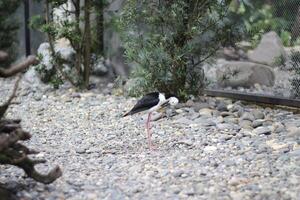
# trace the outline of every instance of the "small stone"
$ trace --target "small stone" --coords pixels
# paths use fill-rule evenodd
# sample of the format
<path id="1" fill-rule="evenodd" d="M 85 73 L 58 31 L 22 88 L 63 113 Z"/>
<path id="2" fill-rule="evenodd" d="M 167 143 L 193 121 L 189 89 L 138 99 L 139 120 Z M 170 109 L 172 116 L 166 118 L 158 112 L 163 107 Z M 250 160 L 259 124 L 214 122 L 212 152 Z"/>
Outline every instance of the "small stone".
<path id="1" fill-rule="evenodd" d="M 244 199 L 245 196 L 246 195 L 240 192 L 232 191 L 231 190 L 230 195 L 231 199 L 234 200 L 239 200 Z"/>
<path id="2" fill-rule="evenodd" d="M 300 149 L 296 149 L 298 150 L 291 151 L 289 154 L 289 155 L 297 157 L 300 157 Z"/>
<path id="3" fill-rule="evenodd" d="M 253 120 L 255 120 L 254 116 L 250 113 L 247 112 L 243 113 L 243 114 L 240 119 L 243 120 L 255 121 Z"/>
<path id="4" fill-rule="evenodd" d="M 200 124 L 200 125 L 205 127 L 216 126 L 216 123 L 213 121 L 208 119 L 204 119 L 198 118 L 197 121 L 194 121 L 198 124 Z"/>
<path id="5" fill-rule="evenodd" d="M 34 98 L 36 101 L 40 101 L 42 99 L 43 95 L 41 94 L 36 94 L 35 93 Z"/>
<path id="6" fill-rule="evenodd" d="M 254 128 L 258 128 L 256 127 L 262 126 L 265 121 L 266 120 L 260 119 L 256 119 L 258 120 L 254 120 L 252 124 L 253 129 Z"/>
<path id="7" fill-rule="evenodd" d="M 278 150 L 283 149 L 288 147 L 288 144 L 282 144 L 278 143 L 274 140 L 268 140 L 270 141 L 266 141 L 266 144 L 272 148 L 274 150 Z"/>
<path id="8" fill-rule="evenodd" d="M 267 127 L 258 127 L 254 129 L 253 132 L 254 134 L 259 135 L 270 135 L 271 134 L 271 130 Z"/>
<path id="9" fill-rule="evenodd" d="M 234 114 L 230 112 L 224 111 L 225 112 L 221 112 L 220 114 L 222 117 L 233 116 L 234 116 Z"/>
<path id="10" fill-rule="evenodd" d="M 201 103 L 197 102 L 196 103 L 195 102 L 193 106 L 195 111 L 198 112 L 202 109 L 205 108 L 209 108 L 210 107 L 209 104 L 205 103 Z"/>
<path id="11" fill-rule="evenodd" d="M 195 185 L 194 188 L 196 193 L 200 195 L 204 194 L 206 186 L 202 183 L 199 183 Z"/>
<path id="12" fill-rule="evenodd" d="M 193 100 L 189 100 L 184 104 L 188 107 L 193 107 L 194 105 L 194 101 Z"/>
<path id="13" fill-rule="evenodd" d="M 82 154 L 86 152 L 86 149 L 84 148 L 77 148 L 75 151 L 77 152 L 75 153 Z"/>
<path id="14" fill-rule="evenodd" d="M 219 123 L 223 123 L 224 122 L 224 118 L 222 116 L 218 116 L 217 119 L 217 121 L 215 122 Z"/>
<path id="15" fill-rule="evenodd" d="M 252 113 L 255 119 L 264 119 L 265 117 L 264 113 L 262 111 L 255 109 L 257 110 L 253 110 Z"/>
<path id="16" fill-rule="evenodd" d="M 182 117 L 173 122 L 176 124 L 184 124 L 188 125 L 193 124 L 193 121 L 189 119 L 187 119 L 186 117 Z"/>
<path id="17" fill-rule="evenodd" d="M 232 130 L 236 128 L 231 124 L 227 123 L 223 123 L 221 124 L 217 124 L 217 128 L 220 130 Z"/>
<path id="18" fill-rule="evenodd" d="M 233 137 L 232 135 L 226 135 L 223 137 L 225 141 L 231 140 Z"/>
<path id="19" fill-rule="evenodd" d="M 229 104 L 228 106 L 227 104 L 227 110 L 231 110 L 235 107 L 234 106 L 233 104 Z"/>
<path id="20" fill-rule="evenodd" d="M 228 111 L 227 107 L 225 103 L 221 101 L 217 106 L 217 110 L 221 112 Z"/>
<path id="21" fill-rule="evenodd" d="M 183 170 L 177 170 L 179 171 L 175 171 L 173 174 L 174 177 L 183 177 L 181 176 L 185 173 L 184 172 Z"/>
<path id="22" fill-rule="evenodd" d="M 285 128 L 283 124 L 279 122 L 275 122 L 272 126 L 272 130 L 276 133 L 280 133 L 286 130 L 285 129 Z"/>
<path id="23" fill-rule="evenodd" d="M 71 96 L 73 98 L 81 98 L 81 97 L 80 93 L 72 93 Z"/>
<path id="24" fill-rule="evenodd" d="M 248 179 L 244 178 L 236 177 L 232 177 L 228 182 L 228 184 L 232 186 L 236 186 L 242 184 L 244 184 L 248 182 Z"/>
<path id="25" fill-rule="evenodd" d="M 180 177 L 185 178 L 189 176 L 185 173 L 184 173 L 180 175 L 182 176 Z"/>
<path id="26" fill-rule="evenodd" d="M 204 108 L 199 110 L 199 114 L 202 116 L 212 116 L 212 112 L 214 111 L 208 108 Z"/>
<path id="27" fill-rule="evenodd" d="M 238 132 L 244 136 L 248 136 L 251 137 L 256 135 L 254 134 L 253 134 L 251 130 L 253 129 L 243 129 L 243 128 Z"/>
<path id="28" fill-rule="evenodd" d="M 246 129 L 251 129 L 252 127 L 252 122 L 248 120 L 241 120 L 239 123 L 240 127 Z"/>
<path id="29" fill-rule="evenodd" d="M 229 116 L 230 117 L 225 117 L 224 120 L 224 122 L 229 123 L 238 124 L 239 122 L 238 118 L 231 117 Z"/>
<path id="30" fill-rule="evenodd" d="M 300 126 L 299 128 L 297 127 L 287 127 L 288 131 L 288 134 L 286 135 L 291 136 L 300 136 Z"/>
<path id="31" fill-rule="evenodd" d="M 217 147 L 213 146 L 206 146 L 203 150 L 208 153 L 215 153 L 213 152 L 217 151 Z"/>

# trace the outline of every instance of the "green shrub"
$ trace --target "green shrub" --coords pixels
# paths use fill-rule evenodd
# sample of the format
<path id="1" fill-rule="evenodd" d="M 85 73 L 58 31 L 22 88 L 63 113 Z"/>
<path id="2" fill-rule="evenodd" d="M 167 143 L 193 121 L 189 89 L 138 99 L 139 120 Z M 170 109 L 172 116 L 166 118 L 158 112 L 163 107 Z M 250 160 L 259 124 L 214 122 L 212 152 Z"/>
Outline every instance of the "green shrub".
<path id="1" fill-rule="evenodd" d="M 184 100 L 190 95 L 199 95 L 205 86 L 205 77 L 201 65 L 217 51 L 221 44 L 227 44 L 228 38 L 233 39 L 233 33 L 238 32 L 229 22 L 226 18 L 228 5 L 226 1 L 213 0 L 209 1 L 205 0 L 175 0 L 171 1 L 141 0 L 127 0 L 119 21 L 120 28 L 125 49 L 125 55 L 128 61 L 138 66 L 133 72 L 132 77 L 137 79 L 135 87 L 140 91 L 137 95 L 141 95 L 140 93 L 156 90 L 175 94 Z"/>
<path id="2" fill-rule="evenodd" d="M 285 46 L 290 46 L 296 44 L 292 37 L 292 30 L 295 23 L 298 10 L 298 8 L 300 5 L 300 0 L 285 0 L 277 1 L 255 0 L 250 1 L 248 0 L 232 0 L 230 6 L 231 16 L 230 20 L 239 25 L 245 27 L 244 39 L 251 41 L 254 47 L 257 45 L 261 38 L 262 34 L 271 31 L 271 30 L 277 32 Z"/>
<path id="3" fill-rule="evenodd" d="M 47 34 L 48 40 L 50 47 L 51 55 L 53 59 L 52 63 L 55 69 L 48 71 L 41 64 L 37 69 L 46 75 L 49 75 L 48 81 L 54 84 L 56 87 L 64 81 L 62 80 L 67 80 L 76 86 L 89 88 L 89 77 L 90 77 L 92 53 L 99 54 L 103 53 L 103 9 L 107 4 L 107 0 L 99 0 L 95 1 L 91 0 L 86 0 L 82 1 L 78 0 L 69 1 L 65 0 L 49 0 L 44 1 L 45 7 L 45 16 L 33 16 L 31 19 L 31 27 Z M 75 50 L 74 66 L 74 70 L 71 70 L 66 67 L 67 62 L 62 58 L 60 54 L 55 51 L 55 41 L 60 39 L 66 39 L 70 42 L 70 46 Z M 53 13 L 55 9 L 60 9 L 64 17 L 59 18 L 55 18 Z M 92 11 L 96 16 L 97 22 L 91 21 L 91 17 Z M 66 4 L 72 4 L 68 5 L 66 9 Z"/>

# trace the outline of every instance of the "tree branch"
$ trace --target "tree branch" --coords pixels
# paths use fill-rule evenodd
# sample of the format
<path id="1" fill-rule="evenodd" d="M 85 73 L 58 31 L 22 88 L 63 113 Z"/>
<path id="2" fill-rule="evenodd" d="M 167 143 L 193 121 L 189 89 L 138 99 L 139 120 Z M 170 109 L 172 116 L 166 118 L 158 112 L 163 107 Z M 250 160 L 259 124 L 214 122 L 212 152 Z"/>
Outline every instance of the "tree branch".
<path id="1" fill-rule="evenodd" d="M 0 68 L 0 77 L 1 77 L 5 78 L 10 77 L 22 71 L 27 68 L 31 65 L 33 64 L 37 64 L 38 62 L 37 58 L 35 56 L 31 55 L 32 56 L 28 56 L 26 60 L 18 64 L 7 69 Z"/>

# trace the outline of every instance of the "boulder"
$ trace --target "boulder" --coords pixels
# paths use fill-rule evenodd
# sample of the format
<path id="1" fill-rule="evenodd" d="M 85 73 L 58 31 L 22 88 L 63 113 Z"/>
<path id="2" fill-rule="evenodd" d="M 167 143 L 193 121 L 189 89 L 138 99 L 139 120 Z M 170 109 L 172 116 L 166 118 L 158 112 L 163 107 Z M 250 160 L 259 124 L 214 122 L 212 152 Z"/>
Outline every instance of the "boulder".
<path id="1" fill-rule="evenodd" d="M 248 57 L 250 61 L 268 65 L 271 66 L 275 66 L 276 62 L 277 59 L 281 56 L 283 56 L 286 60 L 287 58 L 287 54 L 285 51 L 284 47 L 280 38 L 277 34 L 276 32 L 272 31 L 273 32 L 266 33 L 262 38 L 259 44 L 256 49 L 253 50 L 248 52 Z"/>
<path id="2" fill-rule="evenodd" d="M 92 74 L 96 75 L 97 76 L 102 76 L 107 74 L 108 73 L 108 69 L 104 63 L 105 63 L 104 59 L 102 58 L 98 58 L 93 62 L 92 69 Z"/>
<path id="3" fill-rule="evenodd" d="M 49 43 L 45 42 L 45 43 L 40 44 L 39 49 L 38 47 L 37 53 L 40 57 L 41 56 L 40 64 L 44 65 L 46 69 L 47 70 L 51 70 L 53 67 L 52 61 L 52 57 L 50 49 L 50 47 Z"/>
<path id="4" fill-rule="evenodd" d="M 55 50 L 58 54 L 59 53 L 62 59 L 70 63 L 74 63 L 75 59 L 75 53 L 76 53 L 74 49 L 71 47 L 65 47 L 57 48 L 56 46 Z"/>
<path id="5" fill-rule="evenodd" d="M 217 70 L 217 81 L 219 86 L 226 87 L 230 87 L 234 88 L 241 87 L 249 87 L 253 86 L 257 84 L 268 86 L 274 86 L 275 76 L 273 69 L 270 67 L 265 65 L 249 62 L 244 62 L 236 61 L 238 62 L 232 61 L 234 62 L 229 62 L 225 63 L 222 67 Z"/>

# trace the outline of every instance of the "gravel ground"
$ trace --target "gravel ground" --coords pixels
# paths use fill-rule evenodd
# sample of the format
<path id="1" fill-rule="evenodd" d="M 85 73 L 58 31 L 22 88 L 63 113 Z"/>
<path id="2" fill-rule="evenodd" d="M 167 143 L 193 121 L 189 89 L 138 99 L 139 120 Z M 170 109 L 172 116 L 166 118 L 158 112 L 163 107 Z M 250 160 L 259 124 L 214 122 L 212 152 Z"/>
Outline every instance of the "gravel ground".
<path id="1" fill-rule="evenodd" d="M 261 108 L 224 99 L 204 98 L 202 102 L 189 101 L 172 111 L 168 110 L 168 115 L 152 123 L 153 140 L 157 149 L 152 152 L 148 150 L 144 123 L 145 115 L 138 115 L 121 119 L 122 114 L 133 106 L 135 99 L 94 93 L 93 92 L 77 93 L 69 88 L 55 91 L 43 86 L 35 86 L 23 83 L 23 87 L 19 92 L 19 96 L 9 110 L 6 118 L 22 118 L 23 128 L 31 132 L 34 137 L 25 144 L 41 152 L 36 157 L 48 159 L 48 163 L 37 166 L 38 170 L 45 172 L 57 164 L 63 169 L 63 176 L 50 185 L 44 185 L 24 177 L 23 171 L 14 167 L 0 166 L 1 173 L 0 182 L 6 185 L 24 200 L 37 199 L 70 199 L 74 200 L 93 199 L 246 199 L 300 199 L 300 115 L 283 110 L 267 108 Z M 12 84 L 12 80 L 0 80 L 0 97 L 5 96 Z"/>

